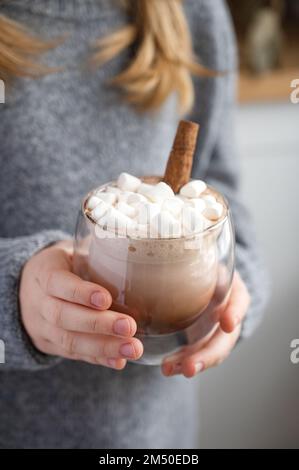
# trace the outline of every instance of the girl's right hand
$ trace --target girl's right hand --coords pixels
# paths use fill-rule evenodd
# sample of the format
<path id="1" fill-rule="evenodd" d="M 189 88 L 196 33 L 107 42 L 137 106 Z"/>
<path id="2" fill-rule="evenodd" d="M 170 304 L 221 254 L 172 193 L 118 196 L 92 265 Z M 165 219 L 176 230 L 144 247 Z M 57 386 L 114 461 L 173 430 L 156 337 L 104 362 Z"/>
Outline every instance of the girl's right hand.
<path id="1" fill-rule="evenodd" d="M 41 251 L 32 257 L 25 265 L 22 273 L 20 287 L 20 301 L 22 321 L 27 332 L 36 348 L 44 353 L 101 365 L 116 369 L 124 369 L 127 359 L 135 360 L 140 358 L 143 352 L 143 345 L 137 338 L 133 338 L 137 328 L 135 320 L 130 316 L 110 310 L 112 299 L 110 293 L 104 288 L 96 284 L 83 280 L 71 272 L 72 260 L 72 243 L 65 241 L 52 246 Z"/>

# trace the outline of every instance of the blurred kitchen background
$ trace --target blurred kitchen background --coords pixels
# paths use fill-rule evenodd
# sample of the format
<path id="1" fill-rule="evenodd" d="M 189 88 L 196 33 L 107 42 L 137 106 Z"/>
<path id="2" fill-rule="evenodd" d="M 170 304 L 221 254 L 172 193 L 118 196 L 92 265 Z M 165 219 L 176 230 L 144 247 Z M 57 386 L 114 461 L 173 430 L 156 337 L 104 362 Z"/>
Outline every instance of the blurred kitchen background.
<path id="1" fill-rule="evenodd" d="M 203 374 L 201 381 L 201 448 L 299 448 L 299 364 L 295 365 L 290 362 L 290 342 L 299 336 L 299 250 L 298 246 L 299 222 L 299 104 L 293 104 L 290 99 L 292 81 L 299 78 L 299 0 L 227 0 L 232 12 L 239 43 L 240 65 L 239 108 L 237 118 L 237 144 L 243 172 L 243 193 L 254 217 L 258 236 L 271 277 L 272 294 L 263 323 L 254 336 L 242 344 L 229 360 L 219 367 Z"/>

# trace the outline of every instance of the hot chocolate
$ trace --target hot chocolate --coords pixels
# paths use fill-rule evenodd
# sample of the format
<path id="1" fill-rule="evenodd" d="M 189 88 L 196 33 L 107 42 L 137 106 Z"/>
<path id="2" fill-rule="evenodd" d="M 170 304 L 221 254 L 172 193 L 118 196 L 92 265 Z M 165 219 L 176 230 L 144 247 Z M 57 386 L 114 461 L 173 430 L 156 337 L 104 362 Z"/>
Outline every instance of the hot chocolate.
<path id="1" fill-rule="evenodd" d="M 219 311 L 216 307 L 222 303 L 230 289 L 234 266 L 234 244 L 231 220 L 227 205 L 222 195 L 201 180 L 190 180 L 191 169 L 199 125 L 182 120 L 178 129 L 163 178 L 149 177 L 141 179 L 127 173 L 120 174 L 117 180 L 95 189 L 84 200 L 77 224 L 74 261 L 74 271 L 82 277 L 104 286 L 111 292 L 113 299 L 112 309 L 131 315 L 137 321 L 137 334 L 144 344 L 144 354 L 139 362 L 146 364 L 160 364 L 164 357 L 182 346 L 206 339 L 217 328 Z"/>
<path id="2" fill-rule="evenodd" d="M 150 219 L 147 234 L 138 232 L 138 225 L 133 225 L 138 215 L 131 219 L 133 224 L 127 224 L 129 235 L 113 232 L 111 226 L 105 226 L 107 219 L 103 213 L 97 221 L 89 221 L 95 228 L 90 243 L 88 261 L 89 279 L 106 287 L 112 294 L 116 310 L 128 313 L 136 319 L 139 333 L 152 334 L 170 333 L 187 327 L 208 305 L 213 295 L 217 280 L 218 259 L 217 248 L 215 241 L 219 232 L 219 225 L 225 217 L 226 207 L 221 195 L 205 185 L 198 202 L 201 209 L 198 213 L 199 220 L 204 219 L 199 231 L 192 233 L 192 220 L 184 222 L 184 215 L 178 214 L 175 219 L 182 228 L 179 237 L 178 233 L 166 238 L 151 229 Z M 90 209 L 89 201 L 97 194 L 116 194 L 118 186 L 111 183 L 91 193 L 85 204 L 85 213 L 91 219 L 96 208 Z M 205 218 L 202 213 L 208 212 L 215 204 L 221 205 L 222 213 L 220 219 L 212 221 Z M 188 207 L 197 207 L 193 198 L 182 197 L 181 213 Z M 124 192 L 120 191 L 113 200 L 114 208 L 120 203 Z M 188 224 L 189 232 L 184 234 L 184 223 Z M 169 227 L 164 227 L 165 233 L 170 233 Z M 169 205 L 171 198 L 167 198 Z M 161 208 L 166 203 L 162 202 Z"/>

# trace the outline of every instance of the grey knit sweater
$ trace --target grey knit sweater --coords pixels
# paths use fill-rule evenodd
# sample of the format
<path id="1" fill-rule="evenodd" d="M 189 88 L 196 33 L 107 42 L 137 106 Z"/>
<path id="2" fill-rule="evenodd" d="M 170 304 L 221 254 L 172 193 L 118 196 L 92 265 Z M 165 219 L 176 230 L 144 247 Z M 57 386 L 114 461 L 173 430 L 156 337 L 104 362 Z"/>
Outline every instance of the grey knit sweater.
<path id="1" fill-rule="evenodd" d="M 191 381 L 181 377 L 165 378 L 157 367 L 147 367 L 129 364 L 122 372 L 44 355 L 34 348 L 21 324 L 18 302 L 18 285 L 23 265 L 34 253 L 55 241 L 72 235 L 80 199 L 91 188 L 115 177 L 124 170 L 137 174 L 159 174 L 163 171 L 178 121 L 175 96 L 171 97 L 157 113 L 140 115 L 121 101 L 118 92 L 108 87 L 105 81 L 120 70 L 128 58 L 129 51 L 94 73 L 87 72 L 82 65 L 89 53 L 91 41 L 126 23 L 128 19 L 116 0 L 15 0 L 0 3 L 0 13 L 22 22 L 38 34 L 53 38 L 68 31 L 68 39 L 60 46 L 46 55 L 44 60 L 48 65 L 65 66 L 64 71 L 38 80 L 19 79 L 7 97 L 6 104 L 0 104 L 0 336 L 5 343 L 6 363 L 0 365 L 0 448 L 130 448 L 197 447 L 198 405 L 197 379 Z M 222 0 L 185 0 L 184 4 L 192 32 L 195 49 L 203 64 L 213 69 L 229 71 L 223 77 L 195 79 L 196 99 L 194 110 L 189 117 L 202 125 L 193 176 L 204 178 L 224 192 L 230 202 L 236 227 L 237 251 L 237 266 L 252 295 L 252 304 L 243 328 L 242 337 L 248 336 L 258 323 L 265 296 L 264 274 L 259 262 L 250 220 L 238 193 L 238 164 L 235 153 L 233 136 L 235 44 L 226 8 Z"/>

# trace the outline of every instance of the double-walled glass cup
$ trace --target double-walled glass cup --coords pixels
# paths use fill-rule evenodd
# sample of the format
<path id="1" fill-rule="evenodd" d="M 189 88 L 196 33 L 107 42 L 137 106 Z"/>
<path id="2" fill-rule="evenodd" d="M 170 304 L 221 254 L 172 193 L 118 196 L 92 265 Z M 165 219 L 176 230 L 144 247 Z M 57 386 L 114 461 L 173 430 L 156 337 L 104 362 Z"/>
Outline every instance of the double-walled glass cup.
<path id="1" fill-rule="evenodd" d="M 75 238 L 74 263 L 74 272 L 84 279 L 97 283 L 110 291 L 113 299 L 112 309 L 132 316 L 137 322 L 137 336 L 144 344 L 144 353 L 138 363 L 152 365 L 160 365 L 164 358 L 184 346 L 198 342 L 203 342 L 218 327 L 220 307 L 225 301 L 230 290 L 234 267 L 234 237 L 231 218 L 228 206 L 222 195 L 209 186 L 207 191 L 214 195 L 224 208 L 222 217 L 213 225 L 201 232 L 179 238 L 157 238 L 119 234 L 105 230 L 94 222 L 86 210 L 86 202 L 93 192 L 89 193 L 84 199 L 78 217 Z M 109 183 L 100 189 L 104 189 Z"/>

